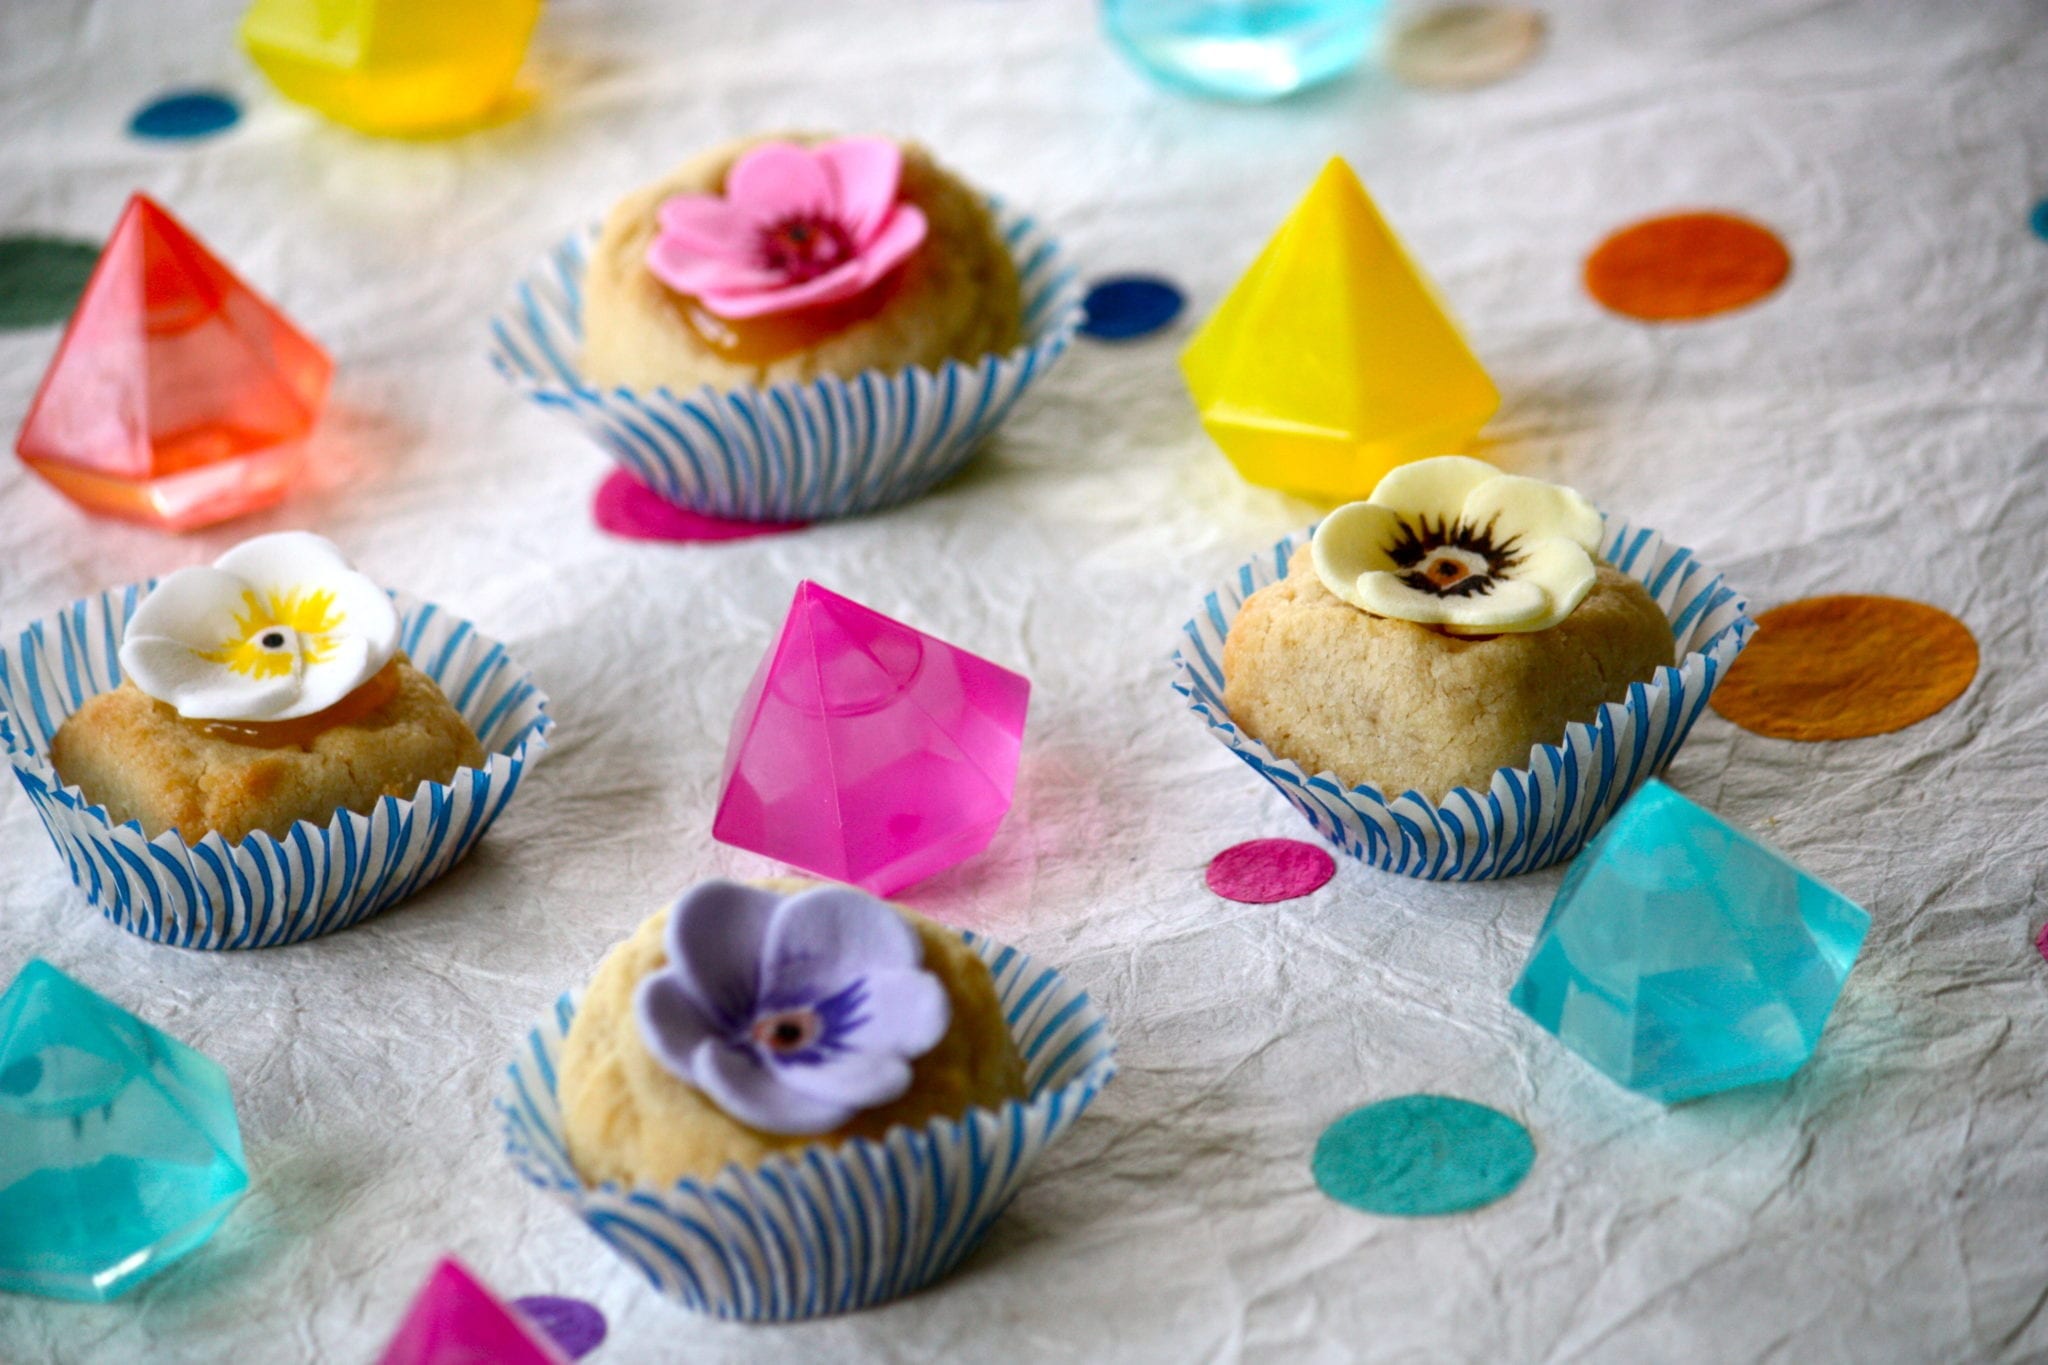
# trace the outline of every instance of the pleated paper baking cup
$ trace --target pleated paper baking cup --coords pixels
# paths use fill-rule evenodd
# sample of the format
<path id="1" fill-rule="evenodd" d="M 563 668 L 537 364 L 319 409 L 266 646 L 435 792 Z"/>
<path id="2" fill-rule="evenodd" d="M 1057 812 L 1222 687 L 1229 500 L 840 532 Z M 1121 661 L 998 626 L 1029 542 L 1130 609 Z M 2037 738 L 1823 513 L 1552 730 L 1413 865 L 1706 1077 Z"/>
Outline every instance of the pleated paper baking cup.
<path id="1" fill-rule="evenodd" d="M 300 820 L 281 841 L 259 831 L 232 845 L 216 832 L 189 847 L 174 830 L 149 839 L 136 821 L 117 825 L 74 786 L 66 786 L 46 756 L 57 729 L 87 699 L 120 686 L 119 642 L 152 581 L 109 591 L 32 625 L 0 651 L 0 732 L 17 779 L 33 801 L 72 878 L 108 919 L 145 939 L 178 947 L 215 950 L 267 947 L 299 942 L 354 925 L 403 900 L 447 871 L 476 845 L 512 797 L 527 766 L 545 750 L 551 725 L 545 696 L 499 644 L 443 609 L 393 593 L 401 615 L 401 648 L 442 690 L 478 737 L 489 758 L 483 769 L 461 768 L 449 784 L 423 783 L 411 800 L 383 797 L 369 816 L 341 810 L 324 826 Z"/>
<path id="2" fill-rule="evenodd" d="M 914 1128 L 898 1126 L 881 1139 L 810 1145 L 749 1170 L 731 1164 L 713 1181 L 686 1179 L 669 1186 L 584 1186 L 570 1162 L 556 1090 L 558 1062 L 577 1004 L 567 993 L 524 1040 L 497 1097 L 508 1154 L 524 1179 L 564 1201 L 612 1248 L 663 1294 L 698 1312 L 749 1322 L 789 1322 L 873 1306 L 923 1288 L 947 1274 L 980 1243 L 1042 1152 L 1074 1123 L 1115 1073 L 1114 1044 L 1104 1018 L 1082 991 L 1022 953 L 965 931 L 962 936 L 990 967 L 1011 1033 L 1025 1061 L 1029 1099 Z"/>
<path id="3" fill-rule="evenodd" d="M 948 360 L 938 371 L 921 368 L 731 389 L 704 386 L 688 392 L 594 387 L 581 375 L 583 276 L 597 231 L 593 226 L 563 241 L 521 277 L 509 304 L 491 319 L 491 362 L 504 377 L 534 401 L 572 421 L 640 482 L 671 504 L 711 516 L 754 521 L 820 520 L 873 511 L 913 500 L 959 471 L 1020 398 L 1066 351 L 1083 315 L 1080 290 L 1055 241 L 1029 220 L 997 207 L 998 223 L 1019 270 L 1026 343 L 970 364 Z"/>
<path id="4" fill-rule="evenodd" d="M 1628 796 L 1671 761 L 1755 626 L 1744 598 L 1685 548 L 1667 544 L 1657 532 L 1609 520 L 1603 557 L 1644 586 L 1669 619 L 1680 663 L 1660 668 L 1651 683 L 1632 683 L 1625 700 L 1604 704 L 1593 722 L 1569 724 L 1561 743 L 1535 745 L 1527 767 L 1499 769 L 1486 789 L 1457 787 L 1439 804 L 1412 790 L 1390 800 L 1372 786 L 1348 786 L 1329 771 L 1311 776 L 1235 726 L 1224 702 L 1223 643 L 1243 602 L 1262 587 L 1282 579 L 1297 547 L 1306 543 L 1314 527 L 1282 540 L 1270 552 L 1240 566 L 1231 581 L 1206 595 L 1201 612 L 1182 626 L 1183 642 L 1174 655 L 1174 688 L 1215 737 L 1277 789 L 1320 834 L 1345 852 L 1381 870 L 1432 880 L 1490 880 L 1546 868 L 1573 856 Z"/>

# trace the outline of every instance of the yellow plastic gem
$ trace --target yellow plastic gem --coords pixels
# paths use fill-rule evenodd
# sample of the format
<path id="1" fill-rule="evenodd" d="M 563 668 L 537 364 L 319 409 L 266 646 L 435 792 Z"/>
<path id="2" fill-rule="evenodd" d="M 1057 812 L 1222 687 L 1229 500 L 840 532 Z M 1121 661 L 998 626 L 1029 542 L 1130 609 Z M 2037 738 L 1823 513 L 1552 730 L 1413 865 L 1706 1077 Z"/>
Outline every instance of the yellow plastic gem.
<path id="1" fill-rule="evenodd" d="M 240 36 L 252 59 L 283 95 L 340 122 L 372 134 L 403 136 L 457 131 L 489 118 L 503 106 L 521 63 L 543 0 L 254 0 L 241 22 Z"/>
<path id="2" fill-rule="evenodd" d="M 1246 480 L 1323 501 L 1365 498 L 1388 471 L 1406 462 L 1464 449 L 1500 404 L 1494 385 L 1348 165 L 1334 157 L 1264 250 L 1186 348 L 1181 367 L 1206 429 Z"/>

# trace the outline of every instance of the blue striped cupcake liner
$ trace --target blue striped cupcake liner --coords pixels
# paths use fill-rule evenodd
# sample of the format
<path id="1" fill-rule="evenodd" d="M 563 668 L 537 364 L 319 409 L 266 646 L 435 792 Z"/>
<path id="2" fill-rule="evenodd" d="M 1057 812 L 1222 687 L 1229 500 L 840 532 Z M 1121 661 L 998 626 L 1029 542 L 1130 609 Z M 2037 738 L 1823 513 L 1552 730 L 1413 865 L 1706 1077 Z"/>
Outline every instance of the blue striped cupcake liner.
<path id="1" fill-rule="evenodd" d="M 937 371 L 921 368 L 722 390 L 707 385 L 689 393 L 593 387 L 578 370 L 583 341 L 581 289 L 586 260 L 598 233 L 594 225 L 564 240 L 522 276 L 508 305 L 491 318 L 490 360 L 499 373 L 535 402 L 571 420 L 659 498 L 701 514 L 751 521 L 821 520 L 874 511 L 914 500 L 960 470 L 1028 388 L 1065 353 L 1084 314 L 1081 291 L 1056 242 L 1031 219 L 1010 214 L 996 204 L 998 223 L 1018 267 L 1026 343 L 1005 355 L 989 354 L 972 365 L 949 360 Z"/>
<path id="2" fill-rule="evenodd" d="M 1438 804 L 1412 790 L 1391 801 L 1371 785 L 1348 787 L 1331 772 L 1310 775 L 1236 727 L 1224 703 L 1223 644 L 1236 614 L 1253 592 L 1285 577 L 1289 561 L 1315 528 L 1281 540 L 1270 552 L 1240 566 L 1231 581 L 1206 595 L 1200 613 L 1182 626 L 1183 642 L 1174 655 L 1173 687 L 1217 739 L 1275 787 L 1324 838 L 1352 856 L 1384 871 L 1430 880 L 1481 880 L 1513 876 L 1551 866 L 1574 855 L 1625 799 L 1672 760 L 1721 679 L 1755 628 L 1745 599 L 1685 548 L 1669 545 L 1654 531 L 1609 520 L 1603 558 L 1644 586 L 1669 618 L 1680 662 L 1660 669 L 1651 683 L 1632 683 L 1625 700 L 1604 704 L 1593 722 L 1569 724 L 1561 743 L 1535 745 L 1526 768 L 1500 768 L 1486 790 L 1460 786 Z"/>
<path id="3" fill-rule="evenodd" d="M 476 845 L 512 797 L 527 766 L 545 750 L 552 725 L 546 697 L 500 645 L 448 612 L 397 593 L 403 650 L 446 694 L 490 755 L 483 769 L 462 768 L 449 784 L 423 783 L 411 800 L 383 797 L 369 816 L 341 810 L 324 826 L 300 820 L 282 840 L 258 832 L 231 846 L 218 832 L 189 847 L 174 830 L 149 839 L 135 820 L 117 825 L 74 786 L 65 785 L 45 755 L 58 728 L 87 699 L 120 686 L 119 641 L 152 581 L 109 591 L 33 624 L 0 651 L 0 733 L 15 775 L 38 811 L 73 880 L 113 923 L 152 942 L 203 950 L 258 948 L 299 942 L 354 925 L 405 899 L 448 870 Z"/>
<path id="4" fill-rule="evenodd" d="M 770 1158 L 752 1171 L 732 1164 L 711 1182 L 687 1178 L 671 1186 L 584 1185 L 570 1162 L 556 1090 L 558 1058 L 576 1010 L 575 996 L 566 993 L 525 1039 L 496 1098 L 508 1155 L 525 1180 L 562 1200 L 661 1293 L 696 1311 L 747 1322 L 790 1322 L 870 1307 L 921 1289 L 947 1274 L 980 1243 L 1044 1149 L 1077 1120 L 1116 1072 L 1114 1043 L 1103 1016 L 1081 990 L 1019 951 L 964 930 L 961 937 L 989 964 L 1013 1039 L 1025 1060 L 1029 1100 L 888 1132 L 884 1139 L 813 1145 Z"/>

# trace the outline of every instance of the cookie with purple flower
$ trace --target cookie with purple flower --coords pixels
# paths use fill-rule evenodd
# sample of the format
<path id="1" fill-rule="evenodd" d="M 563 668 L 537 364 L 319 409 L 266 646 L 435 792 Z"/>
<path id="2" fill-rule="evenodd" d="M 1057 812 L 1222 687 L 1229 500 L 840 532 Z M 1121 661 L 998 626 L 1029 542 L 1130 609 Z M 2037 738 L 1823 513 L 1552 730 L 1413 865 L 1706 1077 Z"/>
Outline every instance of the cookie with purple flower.
<path id="1" fill-rule="evenodd" d="M 570 1156 L 585 1180 L 664 1184 L 690 1177 L 709 1179 L 731 1162 L 751 1168 L 773 1153 L 855 1137 L 879 1138 L 896 1124 L 917 1125 L 1025 1096 L 1024 1071 L 987 968 L 958 935 L 851 887 L 785 882 L 753 885 L 717 880 L 699 883 L 607 956 L 580 1005 L 561 1054 L 559 1089 Z"/>
<path id="2" fill-rule="evenodd" d="M 1235 727 L 1310 774 L 1332 773 L 1347 787 L 1370 786 L 1389 798 L 1413 790 L 1438 803 L 1459 787 L 1487 789 L 1496 770 L 1526 766 L 1536 745 L 1558 743 L 1572 722 L 1584 722 L 1674 661 L 1674 626 L 1643 585 L 1598 558 L 1604 519 L 1589 501 L 1570 488 L 1510 474 L 1469 456 L 1444 456 L 1397 467 L 1364 500 L 1338 508 L 1324 519 L 1283 578 L 1246 599 L 1223 644 L 1224 703 Z"/>
<path id="3" fill-rule="evenodd" d="M 1012 349 L 1022 334 L 1022 296 L 1014 261 L 983 195 L 938 165 L 922 148 L 882 138 L 787 135 L 752 139 L 711 150 L 620 202 L 608 216 L 589 258 L 583 291 L 584 377 L 601 387 L 729 388 L 965 362 Z"/>

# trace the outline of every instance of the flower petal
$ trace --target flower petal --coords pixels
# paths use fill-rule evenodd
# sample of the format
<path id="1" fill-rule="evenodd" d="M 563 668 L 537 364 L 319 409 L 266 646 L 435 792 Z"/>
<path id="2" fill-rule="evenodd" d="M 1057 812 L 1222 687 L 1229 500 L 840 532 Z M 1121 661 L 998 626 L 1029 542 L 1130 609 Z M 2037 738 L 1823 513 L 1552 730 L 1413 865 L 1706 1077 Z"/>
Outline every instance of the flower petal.
<path id="1" fill-rule="evenodd" d="M 729 1031 L 743 1027 L 754 1016 L 760 996 L 763 939 L 773 914 L 785 899 L 775 892 L 716 878 L 698 884 L 683 894 L 672 910 L 664 941 L 671 971 L 702 1012 L 720 1028 Z"/>
<path id="2" fill-rule="evenodd" d="M 937 976 L 925 970 L 879 968 L 865 973 L 866 998 L 860 1023 L 848 1033 L 845 1041 L 850 1047 L 864 1051 L 881 1051 L 906 1058 L 919 1058 L 938 1044 L 950 1026 L 951 1000 Z"/>
<path id="3" fill-rule="evenodd" d="M 805 1094 L 784 1084 L 783 1068 L 764 1062 L 752 1049 L 736 1047 L 721 1041 L 705 1041 L 692 1057 L 690 1070 L 697 1086 L 729 1115 L 761 1131 L 805 1136 L 827 1132 L 845 1122 L 851 1115 L 850 1108 Z"/>
<path id="4" fill-rule="evenodd" d="M 159 636 L 137 636 L 131 632 L 119 650 L 123 670 L 145 694 L 160 700 L 171 700 L 181 716 L 197 720 L 256 721 L 275 719 L 282 708 L 289 707 L 301 693 L 301 678 L 288 674 L 268 679 L 251 678 L 224 665 L 201 657 L 186 641 Z"/>
<path id="5" fill-rule="evenodd" d="M 126 628 L 127 637 L 156 637 L 183 642 L 197 649 L 213 650 L 241 634 L 237 621 L 248 586 L 239 576 L 211 567 L 183 568 L 163 578 L 138 606 Z M 152 696 L 160 695 L 138 681 Z M 124 656 L 123 667 L 129 669 Z"/>
<path id="6" fill-rule="evenodd" d="M 861 1110 L 892 1102 L 908 1092 L 913 1078 L 911 1066 L 902 1057 L 884 1052 L 850 1051 L 816 1062 L 771 1062 L 782 1085 L 812 1099 Z"/>
<path id="7" fill-rule="evenodd" d="M 333 641 L 325 657 L 316 662 L 310 654 L 305 657 L 298 682 L 299 694 L 290 704 L 263 717 L 268 720 L 288 720 L 313 715 L 343 700 L 377 670 L 369 667 L 369 643 L 359 636 L 348 633 Z"/>
<path id="8" fill-rule="evenodd" d="M 1506 628 L 1518 631 L 1532 631 L 1546 629 L 1567 619 L 1592 591 L 1597 582 L 1597 566 L 1584 547 L 1573 539 L 1556 537 L 1535 542 L 1522 552 L 1522 561 L 1512 572 L 1513 580 L 1539 588 L 1546 597 L 1545 611 L 1540 615 Z"/>
<path id="9" fill-rule="evenodd" d="M 826 214 L 836 217 L 835 186 L 826 166 L 813 151 L 789 142 L 772 142 L 753 148 L 739 158 L 727 172 L 724 197 L 756 224 L 802 214 Z"/>
<path id="10" fill-rule="evenodd" d="M 1447 455 L 1416 461 L 1396 467 L 1381 479 L 1367 500 L 1410 516 L 1457 517 L 1471 492 L 1485 482 L 1502 476 L 1493 465 L 1467 456 Z"/>
<path id="11" fill-rule="evenodd" d="M 1363 605 L 1356 599 L 1357 583 L 1361 575 L 1371 572 L 1394 572 L 1397 567 L 1387 552 L 1401 535 L 1402 519 L 1391 509 L 1368 502 L 1353 502 L 1335 509 L 1318 526 L 1311 541 L 1311 556 L 1317 575 L 1332 594 L 1354 606 Z"/>
<path id="12" fill-rule="evenodd" d="M 1514 536 L 1525 546 L 1541 540 L 1560 538 L 1575 543 L 1588 552 L 1599 549 L 1604 529 L 1600 513 L 1590 501 L 1571 488 L 1521 476 L 1501 475 L 1474 488 L 1463 503 L 1463 518 L 1468 525 L 1478 528 L 1493 524 L 1496 544 Z"/>
<path id="13" fill-rule="evenodd" d="M 864 289 L 878 282 L 912 255 L 925 240 L 928 226 L 924 214 L 914 206 L 904 205 L 891 212 L 877 236 L 862 249 L 854 259 L 858 267 L 859 287 Z"/>
<path id="14" fill-rule="evenodd" d="M 885 138 L 844 138 L 818 147 L 815 154 L 834 182 L 837 216 L 859 249 L 880 233 L 892 207 L 897 204 L 902 160 L 901 148 Z"/>
<path id="15" fill-rule="evenodd" d="M 651 244 L 646 257 L 647 269 L 664 285 L 678 293 L 703 299 L 710 295 L 752 296 L 755 292 L 778 287 L 784 278 L 779 272 L 731 258 L 702 255 L 664 236 Z"/>
<path id="16" fill-rule="evenodd" d="M 695 1052 L 705 1043 L 718 1037 L 716 1023 L 707 1015 L 673 972 L 659 969 L 643 978 L 634 992 L 633 1012 L 644 1047 L 664 1068 L 680 1078 L 695 1084 L 691 1067 Z"/>
<path id="17" fill-rule="evenodd" d="M 1491 633 L 1540 629 L 1550 621 L 1551 596 L 1539 585 L 1514 579 L 1497 580 L 1487 593 L 1452 598 L 1413 588 L 1391 573 L 1374 572 L 1363 575 L 1357 582 L 1358 605 L 1371 613 L 1421 624 L 1455 625 Z"/>
<path id="18" fill-rule="evenodd" d="M 761 1002 L 768 1007 L 816 1003 L 860 979 L 882 972 L 917 969 L 922 960 L 922 946 L 914 929 L 886 902 L 847 886 L 822 886 L 802 892 L 783 901 L 767 923 L 761 954 Z"/>
<path id="19" fill-rule="evenodd" d="M 758 230 L 751 218 L 722 197 L 706 194 L 684 194 L 665 199 L 656 212 L 660 230 L 656 242 L 669 244 L 676 252 L 739 262 L 752 261 L 758 241 Z"/>
<path id="20" fill-rule="evenodd" d="M 853 258 L 803 283 L 763 289 L 758 287 L 734 288 L 722 286 L 701 291 L 696 295 L 705 308 L 721 318 L 740 319 L 792 312 L 853 297 L 862 291 L 860 259 Z"/>

